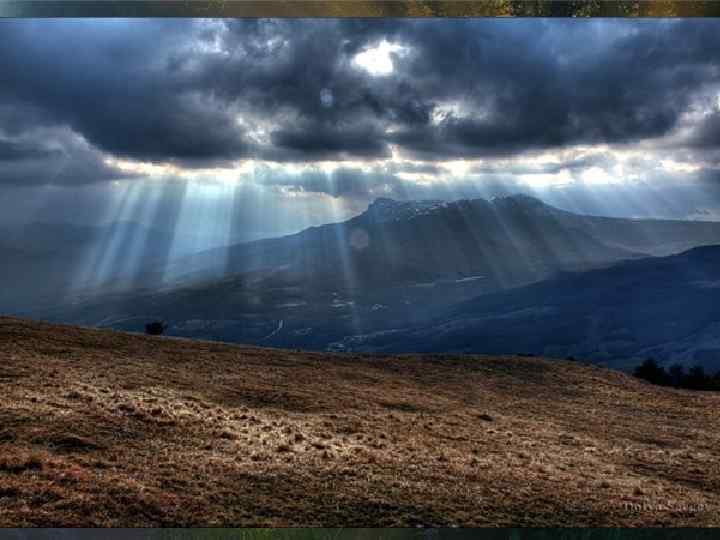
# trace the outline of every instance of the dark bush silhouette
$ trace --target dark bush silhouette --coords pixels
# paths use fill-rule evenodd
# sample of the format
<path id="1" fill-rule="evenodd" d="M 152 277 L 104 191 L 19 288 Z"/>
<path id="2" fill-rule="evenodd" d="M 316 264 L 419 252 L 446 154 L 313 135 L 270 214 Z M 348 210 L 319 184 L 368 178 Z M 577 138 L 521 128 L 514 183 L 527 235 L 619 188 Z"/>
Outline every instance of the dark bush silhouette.
<path id="1" fill-rule="evenodd" d="M 703 366 L 693 366 L 689 371 L 684 386 L 687 388 L 695 390 L 701 390 L 708 389 L 710 384 L 710 378 L 706 375 Z"/>
<path id="2" fill-rule="evenodd" d="M 156 321 L 145 325 L 145 330 L 146 334 L 151 335 L 162 335 L 168 326 L 165 322 Z"/>
<path id="3" fill-rule="evenodd" d="M 687 373 L 681 365 L 677 364 L 671 365 L 667 372 L 664 368 L 658 365 L 656 361 L 650 358 L 646 360 L 634 370 L 634 376 L 655 384 L 693 390 L 711 390 L 720 391 L 720 370 L 713 376 L 707 374 L 702 366 L 695 366 L 689 369 Z"/>
<path id="4" fill-rule="evenodd" d="M 634 375 L 637 377 L 645 380 L 654 384 L 662 385 L 668 383 L 668 378 L 664 368 L 660 367 L 654 359 L 648 358 L 640 365 L 635 368 Z"/>
<path id="5" fill-rule="evenodd" d="M 673 364 L 668 370 L 668 374 L 669 384 L 673 386 L 678 387 L 682 386 L 685 380 L 686 374 L 683 366 L 679 364 Z"/>

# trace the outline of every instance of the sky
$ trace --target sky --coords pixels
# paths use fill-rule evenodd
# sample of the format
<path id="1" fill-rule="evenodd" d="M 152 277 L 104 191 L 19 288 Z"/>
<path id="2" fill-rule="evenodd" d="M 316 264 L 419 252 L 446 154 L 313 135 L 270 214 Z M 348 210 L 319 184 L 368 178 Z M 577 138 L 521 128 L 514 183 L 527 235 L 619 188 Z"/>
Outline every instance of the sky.
<path id="1" fill-rule="evenodd" d="M 356 215 L 378 196 L 402 199 L 456 199 L 526 192 L 567 210 L 604 215 L 720 220 L 720 20 L 534 19 L 437 19 L 101 20 L 0 20 L 0 224 L 20 224 L 32 221 L 95 224 L 128 221 L 195 235 L 196 242 L 209 244 L 281 234 Z"/>

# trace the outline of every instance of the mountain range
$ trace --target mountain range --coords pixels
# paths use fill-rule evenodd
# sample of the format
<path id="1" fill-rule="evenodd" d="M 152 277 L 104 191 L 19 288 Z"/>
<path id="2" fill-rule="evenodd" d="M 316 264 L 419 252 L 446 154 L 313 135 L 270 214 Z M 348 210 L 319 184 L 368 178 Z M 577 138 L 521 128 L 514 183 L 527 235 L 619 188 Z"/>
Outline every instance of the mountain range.
<path id="1" fill-rule="evenodd" d="M 149 319 L 168 320 L 170 335 L 306 349 L 400 352 L 441 350 L 574 356 L 625 367 L 652 353 L 662 360 L 714 362 L 716 330 L 711 302 L 715 288 L 707 284 L 720 280 L 720 265 L 702 264 L 704 256 L 713 259 L 716 248 L 673 255 L 698 246 L 720 244 L 720 223 L 612 218 L 580 215 L 554 208 L 533 197 L 517 195 L 489 200 L 417 201 L 375 200 L 365 212 L 344 222 L 312 227 L 292 235 L 217 248 L 152 265 L 152 257 L 133 276 L 115 278 L 92 291 L 49 306 L 28 308 L 14 313 L 55 321 L 139 331 Z M 705 307 L 692 307 L 690 296 Z"/>

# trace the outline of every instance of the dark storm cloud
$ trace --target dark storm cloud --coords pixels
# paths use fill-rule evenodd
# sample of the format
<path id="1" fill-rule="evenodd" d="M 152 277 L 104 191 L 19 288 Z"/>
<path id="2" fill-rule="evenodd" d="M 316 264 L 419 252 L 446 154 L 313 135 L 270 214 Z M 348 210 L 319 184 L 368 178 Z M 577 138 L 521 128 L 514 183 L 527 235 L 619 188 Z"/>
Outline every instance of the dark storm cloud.
<path id="1" fill-rule="evenodd" d="M 371 128 L 363 129 L 349 128 L 345 129 L 331 128 L 320 126 L 312 127 L 306 126 L 298 129 L 279 130 L 272 133 L 272 141 L 275 148 L 274 152 L 268 153 L 266 157 L 280 161 L 287 160 L 307 160 L 336 159 L 344 155 L 356 158 L 389 157 L 388 147 L 383 142 L 381 133 Z"/>
<path id="2" fill-rule="evenodd" d="M 697 129 L 690 139 L 689 146 L 693 148 L 712 150 L 720 150 L 720 110 L 708 115 L 702 120 Z"/>
<path id="3" fill-rule="evenodd" d="M 3 84 L 0 88 L 0 102 L 11 108 L 22 107 L 33 113 L 24 125 L 16 114 L 12 128 L 18 132 L 38 126 L 68 126 L 102 151 L 117 156 L 144 160 L 192 162 L 235 159 L 246 151 L 246 145 L 232 118 L 229 104 L 214 100 L 211 93 L 198 91 L 188 87 L 188 76 L 175 74 L 167 63 L 169 50 L 179 52 L 189 47 L 188 38 L 193 35 L 190 21 L 99 21 L 28 20 L 24 21 L 1 21 L 0 26 L 0 63 L 3 67 Z"/>
<path id="4" fill-rule="evenodd" d="M 9 138 L 0 132 L 0 184 L 19 186 L 48 185 L 80 185 L 123 178 L 131 178 L 136 175 L 118 169 L 106 163 L 105 157 L 72 131 L 62 128 L 48 128 L 35 130 L 20 137 Z"/>
<path id="5" fill-rule="evenodd" d="M 283 189 L 289 192 L 298 192 L 324 194 L 334 197 L 367 198 L 380 194 L 398 194 L 402 183 L 396 176 L 375 171 L 369 172 L 354 168 L 347 167 L 338 169 L 328 174 L 322 171 L 306 171 L 294 174 L 276 171 L 268 169 L 256 171 L 255 177 L 257 184 Z"/>
<path id="6" fill-rule="evenodd" d="M 59 151 L 46 148 L 42 146 L 22 141 L 4 140 L 0 140 L 0 163 L 7 162 L 13 162 L 31 159 L 44 159 L 59 155 Z"/>
<path id="7" fill-rule="evenodd" d="M 427 89 L 434 88 L 435 99 L 463 99 L 468 105 L 467 116 L 448 115 L 436 126 L 403 130 L 393 136 L 393 141 L 421 156 L 429 158 L 505 155 L 532 149 L 545 149 L 581 143 L 624 143 L 665 135 L 672 129 L 696 93 L 703 85 L 719 81 L 715 57 L 706 51 L 709 44 L 715 51 L 720 43 L 715 23 L 696 21 L 675 23 L 586 21 L 525 21 L 511 25 L 503 21 L 485 25 L 470 21 L 453 27 L 428 25 L 416 38 L 418 52 L 407 67 L 409 74 L 423 78 Z M 683 42 L 682 53 L 673 43 Z"/>
<path id="8" fill-rule="evenodd" d="M 287 160 L 313 159 L 314 155 L 384 156 L 389 142 L 423 159 L 445 159 L 449 157 L 495 156 L 583 143 L 629 143 L 670 133 L 699 90 L 719 80 L 715 57 L 707 52 L 720 44 L 712 21 L 657 22 L 653 21 L 507 21 L 473 20 L 431 21 L 389 20 L 380 22 L 325 21 L 235 21 L 229 31 L 219 36 L 233 54 L 212 60 L 200 80 L 228 99 L 241 96 L 244 103 L 273 116 L 274 112 L 290 110 L 300 122 L 280 127 L 274 140 L 278 151 L 288 150 Z M 382 39 L 405 46 L 405 52 L 394 54 L 395 71 L 388 76 L 372 77 L 351 63 L 355 54 L 377 44 Z M 447 103 L 460 103 L 463 110 L 445 113 L 436 123 L 430 120 Z M 375 125 L 359 137 L 350 136 L 356 122 Z M 347 130 L 347 138 L 337 132 Z M 684 47 L 671 46 L 680 41 Z"/>
<path id="9" fill-rule="evenodd" d="M 720 49 L 720 35 L 716 21 L 542 20 L 281 20 L 210 21 L 160 20 L 114 21 L 24 20 L 0 22 L 1 110 L 24 112 L 6 115 L 5 136 L 16 139 L 37 128 L 68 128 L 88 142 L 90 161 L 101 154 L 144 161 L 173 162 L 189 168 L 223 165 L 248 157 L 280 162 L 388 157 L 390 143 L 398 146 L 401 153 L 428 160 L 509 155 L 581 144 L 634 142 L 668 135 L 701 94 L 720 82 L 715 52 Z M 355 56 L 384 40 L 404 47 L 391 53 L 395 68 L 391 74 L 374 77 L 353 63 Z M 717 141 L 717 120 L 707 120 L 696 141 Z M 39 150 L 5 141 L 0 156 Z"/>
<path id="10" fill-rule="evenodd" d="M 444 169 L 434 164 L 428 163 L 398 162 L 390 162 L 385 166 L 385 170 L 389 173 L 402 173 L 417 174 L 437 176 L 445 172 Z"/>
<path id="11" fill-rule="evenodd" d="M 565 170 L 573 172 L 580 171 L 593 167 L 597 167 L 608 169 L 618 162 L 610 153 L 603 153 L 597 154 L 573 157 L 559 162 L 545 163 L 534 165 L 521 162 L 520 163 L 486 164 L 477 165 L 470 168 L 469 173 L 474 174 L 495 175 L 499 174 L 510 175 L 557 174 Z"/>
<path id="12" fill-rule="evenodd" d="M 320 170 L 309 170 L 293 174 L 268 167 L 263 167 L 256 170 L 254 177 L 257 186 L 268 187 L 290 193 L 324 194 L 332 197 L 368 201 L 378 197 L 388 197 L 400 200 L 442 199 L 449 200 L 505 195 L 526 190 L 526 186 L 521 185 L 509 174 L 486 175 L 481 181 L 459 180 L 453 183 L 443 182 L 418 183 L 400 179 L 391 168 L 379 167 L 365 170 L 355 167 L 342 167 L 330 173 L 326 173 Z M 396 171 L 419 173 L 418 167 L 411 167 Z"/>

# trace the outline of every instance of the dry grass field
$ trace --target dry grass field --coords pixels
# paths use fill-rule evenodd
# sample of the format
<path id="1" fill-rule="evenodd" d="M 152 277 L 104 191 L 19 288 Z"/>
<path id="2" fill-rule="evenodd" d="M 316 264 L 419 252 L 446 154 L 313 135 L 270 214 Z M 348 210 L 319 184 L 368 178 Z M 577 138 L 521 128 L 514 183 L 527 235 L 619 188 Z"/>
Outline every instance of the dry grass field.
<path id="1" fill-rule="evenodd" d="M 422 356 L 383 357 L 296 352 L 138 335 L 0 318 L 0 526 L 87 527 L 166 526 L 343 526 L 720 526 L 720 395 L 655 387 L 618 372 L 570 362 L 518 357 Z"/>

